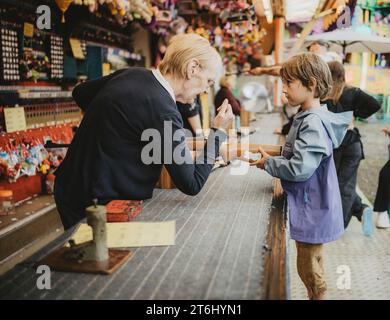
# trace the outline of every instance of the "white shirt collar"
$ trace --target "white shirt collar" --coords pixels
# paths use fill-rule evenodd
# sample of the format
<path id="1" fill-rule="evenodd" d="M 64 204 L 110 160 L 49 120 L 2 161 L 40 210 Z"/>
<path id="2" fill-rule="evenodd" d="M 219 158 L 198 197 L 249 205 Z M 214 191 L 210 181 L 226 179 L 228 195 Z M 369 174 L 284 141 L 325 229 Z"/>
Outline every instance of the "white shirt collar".
<path id="1" fill-rule="evenodd" d="M 159 69 L 152 69 L 152 72 L 155 77 L 159 82 L 168 92 L 171 96 L 174 101 L 176 101 L 175 96 L 173 89 L 169 83 L 164 77 L 161 73 Z"/>

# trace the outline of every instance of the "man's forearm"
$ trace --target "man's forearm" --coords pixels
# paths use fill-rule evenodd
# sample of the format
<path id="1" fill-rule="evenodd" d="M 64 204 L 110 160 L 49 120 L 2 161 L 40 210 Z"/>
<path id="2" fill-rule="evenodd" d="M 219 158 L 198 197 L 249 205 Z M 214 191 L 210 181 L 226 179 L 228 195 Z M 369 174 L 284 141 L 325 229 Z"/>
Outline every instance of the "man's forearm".
<path id="1" fill-rule="evenodd" d="M 263 67 L 258 67 L 254 69 L 253 69 L 249 72 L 254 75 L 267 75 L 276 76 L 280 76 L 281 65 L 273 65 L 275 66 Z"/>

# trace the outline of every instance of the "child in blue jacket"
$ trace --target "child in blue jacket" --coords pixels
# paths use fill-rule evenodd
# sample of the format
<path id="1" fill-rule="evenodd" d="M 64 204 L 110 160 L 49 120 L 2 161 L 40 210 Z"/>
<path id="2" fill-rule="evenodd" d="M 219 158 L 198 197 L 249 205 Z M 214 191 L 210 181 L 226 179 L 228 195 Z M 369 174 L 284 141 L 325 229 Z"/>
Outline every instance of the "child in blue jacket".
<path id="1" fill-rule="evenodd" d="M 257 162 L 257 166 L 265 170 L 271 175 L 281 179 L 283 188 L 287 195 L 291 238 L 296 240 L 297 252 L 297 266 L 299 275 L 306 287 L 310 299 L 325 299 L 327 286 L 324 278 L 323 259 L 322 254 L 323 244 L 337 239 L 344 233 L 342 204 L 333 157 L 333 149 L 338 147 L 342 141 L 352 117 L 352 112 L 335 114 L 328 111 L 326 106 L 319 103 L 324 99 L 330 90 L 332 83 L 331 73 L 327 64 L 319 57 L 312 53 L 304 53 L 291 58 L 283 64 L 280 74 L 284 85 L 284 92 L 291 106 L 301 107 L 301 111 L 296 115 L 289 133 L 281 156 L 273 157 L 261 150 L 262 158 Z"/>

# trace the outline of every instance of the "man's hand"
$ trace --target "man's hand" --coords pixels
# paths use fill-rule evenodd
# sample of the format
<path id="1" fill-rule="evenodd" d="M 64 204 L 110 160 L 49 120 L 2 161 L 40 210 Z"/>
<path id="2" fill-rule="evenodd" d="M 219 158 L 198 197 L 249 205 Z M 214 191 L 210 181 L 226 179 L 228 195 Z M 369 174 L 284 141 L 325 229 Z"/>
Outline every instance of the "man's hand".
<path id="1" fill-rule="evenodd" d="M 263 68 L 259 67 L 256 67 L 256 68 L 249 70 L 248 73 L 252 75 L 262 75 L 263 73 Z"/>
<path id="2" fill-rule="evenodd" d="M 265 152 L 260 146 L 258 151 L 261 153 L 262 156 L 261 159 L 258 160 L 249 164 L 252 166 L 256 165 L 256 167 L 263 169 L 265 169 L 265 164 L 268 158 L 270 158 L 270 155 L 266 152 Z"/>
<path id="3" fill-rule="evenodd" d="M 229 104 L 227 99 L 225 99 L 220 107 L 217 109 L 218 113 L 214 119 L 212 127 L 226 132 L 227 129 L 230 125 L 234 117 L 231 105 Z"/>

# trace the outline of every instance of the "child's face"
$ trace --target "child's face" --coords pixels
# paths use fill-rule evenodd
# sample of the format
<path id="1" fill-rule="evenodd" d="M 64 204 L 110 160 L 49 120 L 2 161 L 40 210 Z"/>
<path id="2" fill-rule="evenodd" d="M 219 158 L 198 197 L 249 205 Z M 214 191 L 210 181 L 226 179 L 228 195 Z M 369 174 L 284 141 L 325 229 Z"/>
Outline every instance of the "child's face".
<path id="1" fill-rule="evenodd" d="M 284 81 L 283 84 L 283 92 L 286 97 L 287 98 L 290 105 L 295 107 L 303 104 L 309 99 L 313 98 L 313 92 L 308 89 L 307 87 L 303 86 L 300 80 L 296 79 L 295 80 L 290 82 L 288 81 Z"/>

